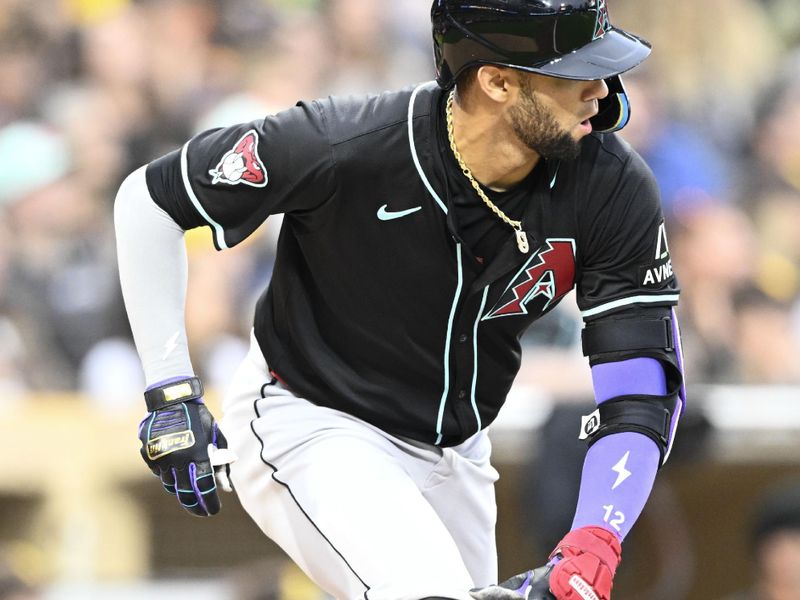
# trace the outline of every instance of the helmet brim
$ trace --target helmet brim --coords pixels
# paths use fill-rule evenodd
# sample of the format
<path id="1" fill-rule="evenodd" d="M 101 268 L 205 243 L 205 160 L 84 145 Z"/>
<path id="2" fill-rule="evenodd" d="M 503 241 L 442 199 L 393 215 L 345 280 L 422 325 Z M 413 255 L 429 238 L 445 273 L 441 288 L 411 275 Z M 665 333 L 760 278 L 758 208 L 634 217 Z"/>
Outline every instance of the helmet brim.
<path id="1" fill-rule="evenodd" d="M 593 80 L 606 79 L 623 73 L 637 66 L 647 58 L 652 50 L 650 44 L 644 40 L 623 30 L 612 28 L 603 36 L 570 53 L 554 59 L 540 66 L 508 65 L 524 70 L 559 78 L 582 80 Z"/>

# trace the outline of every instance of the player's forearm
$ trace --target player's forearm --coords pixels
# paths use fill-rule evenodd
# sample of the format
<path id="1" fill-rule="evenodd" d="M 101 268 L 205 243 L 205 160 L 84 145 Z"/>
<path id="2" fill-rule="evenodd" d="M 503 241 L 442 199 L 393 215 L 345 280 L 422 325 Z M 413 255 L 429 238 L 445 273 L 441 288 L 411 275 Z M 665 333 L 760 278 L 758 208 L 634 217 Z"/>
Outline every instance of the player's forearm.
<path id="1" fill-rule="evenodd" d="M 145 167 L 133 172 L 123 183 L 115 200 L 115 225 L 121 286 L 129 320 L 148 386 L 176 376 L 192 375 L 193 371 L 189 357 L 184 320 L 184 309 L 188 274 L 186 250 L 183 239 L 183 231 L 150 197 L 145 179 Z"/>
<path id="2" fill-rule="evenodd" d="M 659 466 L 660 454 L 658 448 L 650 438 L 635 432 L 625 432 L 607 436 L 601 439 L 589 449 L 585 458 L 578 502 L 572 526 L 572 530 L 588 526 L 600 526 L 614 533 L 621 541 L 628 534 L 641 513 L 650 495 Z"/>
<path id="3" fill-rule="evenodd" d="M 613 532 L 622 540 L 629 532 L 641 513 L 649 497 L 661 461 L 662 453 L 655 441 L 646 435 L 635 431 L 624 431 L 603 437 L 590 447 L 585 458 L 578 503 L 572 529 L 588 526 L 601 526 Z M 598 404 L 621 397 L 638 396 L 662 397 L 666 395 L 668 386 L 665 372 L 659 361 L 651 358 L 636 358 L 628 360 L 594 365 L 592 372 L 596 400 Z"/>

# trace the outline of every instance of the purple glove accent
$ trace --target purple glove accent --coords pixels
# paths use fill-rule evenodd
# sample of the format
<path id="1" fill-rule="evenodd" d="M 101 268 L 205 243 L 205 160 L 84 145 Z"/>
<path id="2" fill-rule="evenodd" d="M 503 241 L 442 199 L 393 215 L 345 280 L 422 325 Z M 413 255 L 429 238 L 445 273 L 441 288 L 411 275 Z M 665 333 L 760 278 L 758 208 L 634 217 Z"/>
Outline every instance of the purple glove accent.
<path id="1" fill-rule="evenodd" d="M 660 453 L 654 441 L 644 435 L 634 432 L 623 432 L 601 438 L 588 451 L 585 459 L 577 508 L 572 526 L 572 530 L 587 526 L 600 526 L 614 533 L 622 540 L 626 536 L 644 508 L 651 491 L 659 465 Z"/>
<path id="2" fill-rule="evenodd" d="M 173 411 L 166 413 L 160 411 L 150 430 L 151 432 L 160 432 L 178 426 L 185 426 L 187 420 L 177 411 Z"/>
<path id="3" fill-rule="evenodd" d="M 200 490 L 197 484 L 196 463 L 189 463 L 189 474 L 192 487 L 195 494 L 200 505 L 207 515 L 211 514 L 210 513 L 205 502 L 203 495 Z"/>
<path id="4" fill-rule="evenodd" d="M 149 391 L 155 388 L 172 383 L 183 380 L 187 379 L 195 375 L 188 375 L 186 376 L 178 376 L 169 378 L 155 383 L 147 387 L 145 391 Z"/>
<path id="5" fill-rule="evenodd" d="M 654 395 L 663 395 L 667 394 L 666 375 L 662 366 L 657 359 L 643 357 L 614 362 L 595 365 L 591 369 L 596 401 L 598 404 L 619 396 L 639 394 Z"/>
<path id="6" fill-rule="evenodd" d="M 520 595 L 524 595 L 525 590 L 529 587 L 531 580 L 533 576 L 533 571 L 529 571 L 525 579 L 518 589 L 514 590 Z"/>
<path id="7" fill-rule="evenodd" d="M 545 566 L 550 567 L 552 567 L 558 564 L 562 559 L 561 555 L 555 554 L 557 555 L 553 556 Z"/>
<path id="8" fill-rule="evenodd" d="M 152 413 L 148 413 L 146 417 L 142 419 L 138 427 L 138 436 L 141 437 L 142 431 L 146 424 L 148 420 L 149 420 L 153 417 Z"/>

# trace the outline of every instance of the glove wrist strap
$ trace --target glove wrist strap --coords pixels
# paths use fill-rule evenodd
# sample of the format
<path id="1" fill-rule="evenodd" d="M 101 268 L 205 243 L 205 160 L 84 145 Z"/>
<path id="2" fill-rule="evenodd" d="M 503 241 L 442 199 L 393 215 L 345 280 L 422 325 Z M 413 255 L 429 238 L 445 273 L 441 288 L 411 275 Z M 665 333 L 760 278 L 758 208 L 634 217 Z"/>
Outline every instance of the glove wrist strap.
<path id="1" fill-rule="evenodd" d="M 586 552 L 593 554 L 606 564 L 613 575 L 621 560 L 621 544 L 614 534 L 601 527 L 588 526 L 571 531 L 563 538 L 551 555 L 551 559 L 558 555 L 564 557 L 577 556 Z"/>
<path id="2" fill-rule="evenodd" d="M 160 386 L 149 389 L 144 394 L 146 404 L 148 412 L 153 412 L 176 404 L 193 400 L 200 399 L 204 393 L 202 382 L 198 377 L 188 377 L 188 378 L 176 380 Z"/>

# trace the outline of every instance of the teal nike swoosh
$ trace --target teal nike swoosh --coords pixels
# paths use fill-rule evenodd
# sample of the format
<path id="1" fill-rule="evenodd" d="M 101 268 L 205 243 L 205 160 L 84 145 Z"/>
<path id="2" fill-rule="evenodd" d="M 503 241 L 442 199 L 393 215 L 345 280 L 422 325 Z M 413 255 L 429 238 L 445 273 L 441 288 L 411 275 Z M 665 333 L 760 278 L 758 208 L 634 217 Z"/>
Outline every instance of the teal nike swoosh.
<path id="1" fill-rule="evenodd" d="M 422 209 L 421 206 L 399 211 L 387 211 L 387 205 L 385 204 L 378 209 L 377 216 L 381 221 L 388 221 L 404 217 L 414 213 Z"/>

